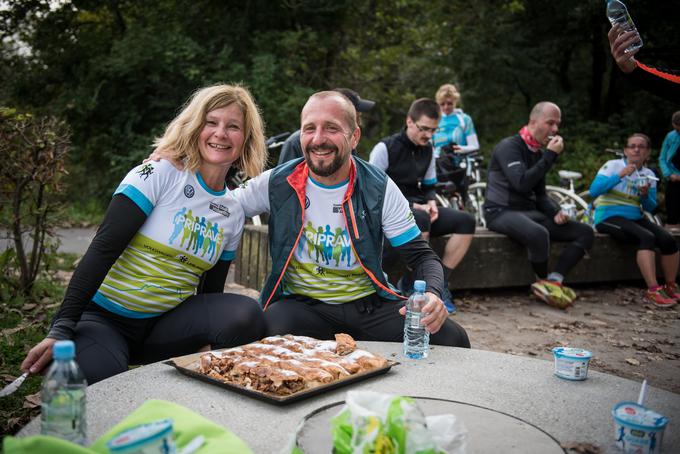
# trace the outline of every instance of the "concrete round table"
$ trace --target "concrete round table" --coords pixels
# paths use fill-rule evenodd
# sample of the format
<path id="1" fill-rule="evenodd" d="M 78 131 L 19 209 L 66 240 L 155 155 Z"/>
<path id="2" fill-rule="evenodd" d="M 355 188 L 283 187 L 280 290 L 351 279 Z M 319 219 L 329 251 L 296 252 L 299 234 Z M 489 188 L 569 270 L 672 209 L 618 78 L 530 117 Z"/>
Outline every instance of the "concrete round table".
<path id="1" fill-rule="evenodd" d="M 401 343 L 359 342 L 360 347 L 400 362 L 386 374 L 331 391 L 287 406 L 276 406 L 185 376 L 172 367 L 161 363 L 140 367 L 100 382 L 88 388 L 87 402 L 88 438 L 93 441 L 149 399 L 163 399 L 180 404 L 229 429 L 243 440 L 257 453 L 277 453 L 288 441 L 304 417 L 319 407 L 342 400 L 349 389 L 372 390 L 402 395 L 421 396 L 464 402 L 512 415 L 545 431 L 562 443 L 575 442 L 596 443 L 606 452 L 618 452 L 614 444 L 614 428 L 611 412 L 613 405 L 621 401 L 637 399 L 640 383 L 590 370 L 587 380 L 578 382 L 561 379 L 553 375 L 553 362 L 480 350 L 433 346 L 427 360 L 406 360 L 401 354 Z M 663 441 L 664 452 L 680 452 L 680 395 L 649 387 L 645 404 L 670 419 Z M 39 433 L 39 418 L 36 418 L 20 432 L 19 436 Z"/>

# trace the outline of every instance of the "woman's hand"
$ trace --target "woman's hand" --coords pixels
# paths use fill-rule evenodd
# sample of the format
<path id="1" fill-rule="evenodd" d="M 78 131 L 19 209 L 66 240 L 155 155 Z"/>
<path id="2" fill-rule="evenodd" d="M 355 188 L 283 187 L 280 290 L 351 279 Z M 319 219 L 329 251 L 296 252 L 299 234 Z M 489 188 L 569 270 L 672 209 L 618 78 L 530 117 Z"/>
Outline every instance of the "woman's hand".
<path id="1" fill-rule="evenodd" d="M 650 184 L 646 184 L 646 185 L 638 187 L 638 190 L 641 197 L 647 197 L 649 193 Z"/>
<path id="2" fill-rule="evenodd" d="M 168 160 L 176 169 L 180 171 L 184 170 L 184 163 L 180 160 L 174 159 L 169 156 L 154 150 L 147 158 L 143 160 L 143 163 L 146 163 L 150 161 L 158 162 L 162 159 Z"/>
<path id="3" fill-rule="evenodd" d="M 637 165 L 634 163 L 628 163 L 619 173 L 619 177 L 622 178 L 633 173 L 637 168 Z"/>
<path id="4" fill-rule="evenodd" d="M 426 292 L 425 296 L 429 299 L 422 309 L 423 317 L 420 322 L 430 334 L 434 334 L 439 331 L 441 327 L 448 317 L 448 313 L 441 299 L 431 292 Z M 406 308 L 405 306 L 399 309 L 401 315 L 406 315 Z"/>
<path id="5" fill-rule="evenodd" d="M 638 52 L 640 48 L 635 49 L 629 52 L 625 51 L 629 46 L 639 39 L 637 32 L 632 31 L 622 32 L 622 30 L 617 24 L 608 32 L 608 38 L 610 45 L 610 49 L 612 56 L 621 70 L 625 73 L 630 73 L 636 68 L 636 62 L 634 55 Z"/>
<path id="6" fill-rule="evenodd" d="M 21 365 L 21 370 L 33 374 L 39 373 L 52 361 L 52 350 L 54 343 L 58 340 L 50 338 L 46 338 L 31 349 L 24 360 Z"/>

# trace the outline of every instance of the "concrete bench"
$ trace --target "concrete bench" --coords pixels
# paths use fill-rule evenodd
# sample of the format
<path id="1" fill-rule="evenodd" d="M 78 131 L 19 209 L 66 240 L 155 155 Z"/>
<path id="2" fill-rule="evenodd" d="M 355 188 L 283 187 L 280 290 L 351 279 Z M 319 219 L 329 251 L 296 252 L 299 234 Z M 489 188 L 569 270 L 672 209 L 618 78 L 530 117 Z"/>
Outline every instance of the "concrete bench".
<path id="1" fill-rule="evenodd" d="M 452 287 L 458 289 L 470 289 L 527 286 L 534 282 L 534 274 L 528 261 L 526 249 L 503 235 L 483 229 L 479 229 L 466 256 L 451 277 Z M 641 276 L 635 261 L 635 247 L 620 244 L 607 235 L 596 233 L 595 244 L 588 255 L 581 260 L 568 276 L 568 282 L 573 284 L 641 280 Z M 241 245 L 236 259 L 235 282 L 250 288 L 261 289 L 271 266 L 268 250 L 267 226 L 258 226 L 246 225 Z M 400 260 L 396 260 L 384 266 L 394 285 L 403 271 L 403 265 Z M 441 256 L 448 237 L 439 237 L 431 240 L 432 247 Z M 555 263 L 564 247 L 564 243 L 553 243 L 551 249 L 551 264 Z M 680 234 L 674 233 L 676 240 L 680 240 Z"/>

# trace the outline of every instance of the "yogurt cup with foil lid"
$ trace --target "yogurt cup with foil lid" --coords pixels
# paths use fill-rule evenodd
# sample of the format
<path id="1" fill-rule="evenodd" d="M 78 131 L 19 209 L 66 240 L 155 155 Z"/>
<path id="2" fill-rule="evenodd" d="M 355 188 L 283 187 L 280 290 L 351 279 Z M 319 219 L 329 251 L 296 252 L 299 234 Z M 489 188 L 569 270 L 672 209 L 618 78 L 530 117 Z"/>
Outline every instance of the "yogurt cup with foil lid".
<path id="1" fill-rule="evenodd" d="M 583 349 L 566 347 L 556 347 L 552 349 L 554 357 L 554 374 L 559 377 L 570 380 L 585 380 L 587 377 L 589 361 L 592 357 L 592 352 Z"/>
<path id="2" fill-rule="evenodd" d="M 665 428 L 668 423 L 668 418 L 642 405 L 632 402 L 625 401 L 619 403 L 613 407 L 612 412 L 615 424 L 615 438 L 617 446 L 622 449 L 625 453 L 654 454 L 660 452 Z"/>
<path id="3" fill-rule="evenodd" d="M 140 425 L 127 430 L 117 435 L 107 443 L 107 447 L 110 453 L 114 454 L 176 454 L 176 447 L 173 438 L 173 423 L 172 419 L 165 419 L 146 424 Z"/>

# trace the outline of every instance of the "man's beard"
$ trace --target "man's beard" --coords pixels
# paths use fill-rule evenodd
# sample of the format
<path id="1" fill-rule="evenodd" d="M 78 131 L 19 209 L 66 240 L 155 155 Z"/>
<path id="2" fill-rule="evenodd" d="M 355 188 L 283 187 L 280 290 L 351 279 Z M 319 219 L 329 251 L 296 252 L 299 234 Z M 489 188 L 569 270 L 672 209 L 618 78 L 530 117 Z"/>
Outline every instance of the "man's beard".
<path id="1" fill-rule="evenodd" d="M 339 151 L 338 147 L 330 144 L 324 144 L 316 146 L 308 146 L 305 151 L 305 160 L 307 165 L 314 174 L 323 177 L 327 177 L 332 175 L 340 169 L 346 161 Z M 329 150 L 335 153 L 331 162 L 325 165 L 317 165 L 312 162 L 312 151 L 317 150 Z"/>

